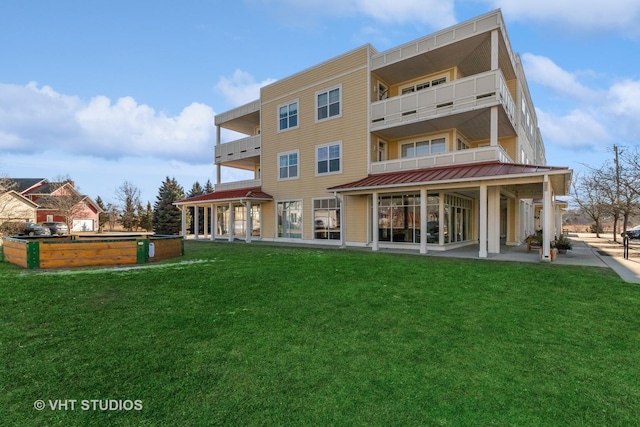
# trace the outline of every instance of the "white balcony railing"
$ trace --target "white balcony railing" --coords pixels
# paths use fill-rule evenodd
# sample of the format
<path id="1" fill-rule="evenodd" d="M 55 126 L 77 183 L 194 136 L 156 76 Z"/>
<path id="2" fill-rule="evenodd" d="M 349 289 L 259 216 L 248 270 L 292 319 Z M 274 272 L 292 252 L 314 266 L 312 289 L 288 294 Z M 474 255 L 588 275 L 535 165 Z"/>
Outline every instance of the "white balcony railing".
<path id="1" fill-rule="evenodd" d="M 505 80 L 500 69 L 471 76 L 408 94 L 391 98 L 373 103 L 371 109 L 372 130 L 377 130 L 404 123 L 425 120 L 430 118 L 464 111 L 486 105 L 494 105 L 501 104 L 514 127 L 515 105 Z"/>
<path id="2" fill-rule="evenodd" d="M 257 187 L 261 186 L 261 179 L 256 179 L 252 180 L 247 180 L 222 183 L 217 184 L 213 187 L 215 191 L 235 190 L 237 189 Z"/>
<path id="3" fill-rule="evenodd" d="M 256 156 L 260 156 L 261 152 L 261 139 L 260 135 L 257 135 L 215 146 L 215 163 L 219 163 L 243 159 Z"/>
<path id="4" fill-rule="evenodd" d="M 486 147 L 449 152 L 440 154 L 419 157 L 398 159 L 372 163 L 370 167 L 370 173 L 374 174 L 379 173 L 421 169 L 439 166 L 457 165 L 498 160 L 504 163 L 512 163 L 514 162 L 501 146 L 490 146 Z"/>

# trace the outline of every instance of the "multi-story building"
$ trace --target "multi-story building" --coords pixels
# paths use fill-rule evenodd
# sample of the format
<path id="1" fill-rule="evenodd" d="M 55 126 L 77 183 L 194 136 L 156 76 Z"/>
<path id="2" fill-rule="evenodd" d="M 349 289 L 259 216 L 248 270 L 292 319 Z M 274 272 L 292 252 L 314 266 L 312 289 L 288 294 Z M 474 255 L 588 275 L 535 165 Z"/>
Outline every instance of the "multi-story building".
<path id="1" fill-rule="evenodd" d="M 369 246 L 374 250 L 387 247 L 413 248 L 421 253 L 476 244 L 480 258 L 500 251 L 501 242 L 515 246 L 540 227 L 547 242 L 560 230 L 561 206 L 554 197 L 568 194 L 572 171 L 567 168 L 547 166 L 544 147 L 520 58 L 512 50 L 500 10 L 489 13 L 381 53 L 368 44 L 261 88 L 260 99 L 216 116 L 217 142 L 214 155 L 219 180 L 213 193 L 176 202 L 179 207 L 205 207 L 205 232 L 197 237 Z M 254 180 L 220 183 L 220 168 L 224 166 L 252 171 Z M 222 127 L 247 135 L 241 139 L 221 144 L 220 135 Z M 187 231 L 183 215 L 183 235 Z"/>

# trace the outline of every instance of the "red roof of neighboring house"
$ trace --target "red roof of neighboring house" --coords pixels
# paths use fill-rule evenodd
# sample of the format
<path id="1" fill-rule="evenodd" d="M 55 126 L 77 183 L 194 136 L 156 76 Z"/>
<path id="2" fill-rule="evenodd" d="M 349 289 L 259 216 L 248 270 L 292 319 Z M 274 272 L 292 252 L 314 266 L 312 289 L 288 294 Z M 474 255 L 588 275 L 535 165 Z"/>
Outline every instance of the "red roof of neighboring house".
<path id="1" fill-rule="evenodd" d="M 175 204 L 187 204 L 199 202 L 211 201 L 234 200 L 244 199 L 251 200 L 273 200 L 272 196 L 266 193 L 262 192 L 261 187 L 251 187 L 253 188 L 232 189 L 234 190 L 215 191 L 210 193 L 176 201 Z"/>
<path id="2" fill-rule="evenodd" d="M 417 184 L 448 181 L 460 181 L 514 175 L 536 174 L 555 171 L 571 173 L 567 167 L 540 166 L 494 162 L 447 166 L 395 172 L 371 174 L 360 180 L 328 188 L 328 190 L 340 190 L 361 189 L 374 187 L 395 186 L 406 184 Z"/>

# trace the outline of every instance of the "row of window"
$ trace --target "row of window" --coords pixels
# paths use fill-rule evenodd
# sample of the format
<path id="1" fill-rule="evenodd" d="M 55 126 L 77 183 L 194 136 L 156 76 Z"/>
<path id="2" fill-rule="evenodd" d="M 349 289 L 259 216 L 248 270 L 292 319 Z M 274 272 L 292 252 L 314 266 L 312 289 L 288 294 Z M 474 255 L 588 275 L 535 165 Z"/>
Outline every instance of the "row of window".
<path id="1" fill-rule="evenodd" d="M 337 173 L 341 173 L 341 142 L 320 145 L 316 147 L 315 172 L 316 175 L 321 175 Z M 299 177 L 299 150 L 278 154 L 278 162 L 279 180 L 295 179 Z"/>
<path id="2" fill-rule="evenodd" d="M 321 121 L 341 116 L 341 85 L 327 90 L 316 93 L 316 121 Z M 283 104 L 278 107 L 279 131 L 297 128 L 299 125 L 299 101 L 295 100 L 286 104 Z"/>

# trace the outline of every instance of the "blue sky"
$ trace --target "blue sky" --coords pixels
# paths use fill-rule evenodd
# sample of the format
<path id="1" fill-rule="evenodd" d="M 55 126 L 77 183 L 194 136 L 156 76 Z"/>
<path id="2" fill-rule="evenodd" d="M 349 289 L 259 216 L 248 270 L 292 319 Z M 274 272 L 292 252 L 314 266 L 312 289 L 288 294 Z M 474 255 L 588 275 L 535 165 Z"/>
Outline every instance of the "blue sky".
<path id="1" fill-rule="evenodd" d="M 630 148 L 640 143 L 640 25 L 640 3 L 636 0 L 518 0 L 309 0 L 163 1 L 5 0 L 0 3 L 0 176 L 53 178 L 69 175 L 83 193 L 114 202 L 116 188 L 127 180 L 141 189 L 143 202 L 154 202 L 165 177 L 175 177 L 187 193 L 195 181 L 216 183 L 213 159 L 215 114 L 258 98 L 260 87 L 370 42 L 380 52 L 497 8 L 502 9 L 512 47 L 522 58 L 545 144 L 548 164 L 582 170 L 582 163 L 598 165 L 612 156 L 612 144 Z M 247 178 L 246 174 L 223 170 L 223 182 Z"/>

